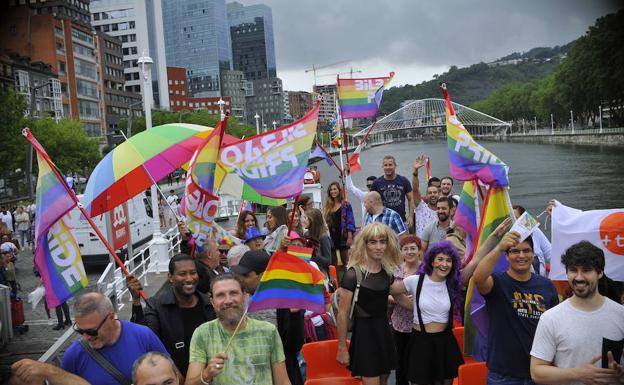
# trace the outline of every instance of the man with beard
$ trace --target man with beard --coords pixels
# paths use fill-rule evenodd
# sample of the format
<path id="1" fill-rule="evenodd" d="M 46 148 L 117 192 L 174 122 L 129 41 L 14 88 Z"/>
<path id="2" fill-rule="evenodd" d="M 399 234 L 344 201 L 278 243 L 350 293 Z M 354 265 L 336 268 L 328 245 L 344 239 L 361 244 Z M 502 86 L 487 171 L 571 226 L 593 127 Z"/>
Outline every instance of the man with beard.
<path id="1" fill-rule="evenodd" d="M 473 278 L 479 292 L 485 299 L 489 324 L 487 340 L 487 353 L 488 383 L 509 385 L 518 384 L 534 385 L 531 379 L 529 354 L 539 319 L 546 310 L 557 305 L 559 301 L 557 292 L 551 281 L 546 278 L 531 272 L 533 257 L 533 242 L 530 236 L 521 242 L 519 233 L 509 231 L 502 238 L 498 245 L 481 260 L 474 271 Z M 503 253 L 506 257 L 510 267 L 504 272 L 493 272 Z"/>
<path id="2" fill-rule="evenodd" d="M 437 204 L 439 192 L 439 188 L 435 184 L 431 184 L 431 179 L 426 190 L 426 197 L 421 199 L 421 195 L 419 189 L 419 177 L 418 173 L 420 168 L 424 166 L 426 162 L 426 157 L 423 155 L 419 155 L 414 162 L 414 168 L 412 180 L 413 195 L 416 208 L 413 214 L 415 218 L 414 224 L 416 237 L 417 236 L 422 239 L 423 233 L 426 227 L 437 219 Z"/>
<path id="3" fill-rule="evenodd" d="M 275 326 L 267 322 L 245 317 L 245 308 L 247 297 L 244 293 L 242 283 L 233 275 L 228 273 L 216 277 L 211 284 L 211 301 L 217 315 L 217 320 L 210 321 L 197 328 L 191 341 L 190 360 L 185 385 L 211 384 L 216 385 L 244 384 L 269 385 L 289 385 L 282 345 L 279 334 Z"/>
<path id="4" fill-rule="evenodd" d="M 376 179 L 369 190 L 378 192 L 382 198 L 384 206 L 397 212 L 405 223 L 406 220 L 405 200 L 408 200 L 408 213 L 414 212 L 414 201 L 412 195 L 412 187 L 408 179 L 396 173 L 396 159 L 392 156 L 388 155 L 383 158 L 383 167 L 384 175 Z M 407 220 L 408 228 L 413 227 L 413 215 L 408 215 Z"/>
<path id="5" fill-rule="evenodd" d="M 139 280 L 129 274 L 126 279 L 126 283 L 133 300 L 131 321 L 148 326 L 161 340 L 175 363 L 182 373 L 186 373 L 189 357 L 189 348 L 192 335 L 196 328 L 205 322 L 215 319 L 215 314 L 208 296 L 196 290 L 199 278 L 194 259 L 187 254 L 176 254 L 169 262 L 168 286 L 160 290 L 157 294 L 146 301 L 145 310 L 141 305 L 139 293 L 142 289 Z"/>
<path id="6" fill-rule="evenodd" d="M 440 189 L 440 196 L 443 197 L 451 197 L 452 195 L 452 190 L 454 182 L 452 178 L 450 176 L 446 176 L 441 178 Z"/>
<path id="7" fill-rule="evenodd" d="M 622 341 L 624 341 L 624 306 L 598 293 L 598 280 L 604 275 L 605 259 L 603 250 L 586 241 L 581 241 L 567 249 L 560 259 L 566 269 L 568 281 L 573 295 L 557 306 L 545 312 L 540 319 L 531 351 L 531 374 L 534 381 L 544 384 L 624 384 L 624 372 L 621 359 L 613 359 L 622 353 Z"/>
<path id="8" fill-rule="evenodd" d="M 421 240 L 422 240 L 423 252 L 427 250 L 428 245 L 438 242 L 445 239 L 447 232 L 453 223 L 452 220 L 455 210 L 454 199 L 447 197 L 439 197 L 436 203 L 437 219 L 427 225 L 423 232 Z"/>
<path id="9" fill-rule="evenodd" d="M 304 311 L 291 309 L 269 309 L 252 313 L 251 317 L 258 319 L 265 320 L 276 325 L 282 342 L 283 350 L 285 357 L 285 364 L 288 377 L 292 385 L 303 385 L 303 380 L 299 366 L 297 357 L 305 341 Z M 250 250 L 243 255 L 238 265 L 233 267 L 231 270 L 241 278 L 245 291 L 251 295 L 254 294 L 270 259 L 265 250 Z"/>

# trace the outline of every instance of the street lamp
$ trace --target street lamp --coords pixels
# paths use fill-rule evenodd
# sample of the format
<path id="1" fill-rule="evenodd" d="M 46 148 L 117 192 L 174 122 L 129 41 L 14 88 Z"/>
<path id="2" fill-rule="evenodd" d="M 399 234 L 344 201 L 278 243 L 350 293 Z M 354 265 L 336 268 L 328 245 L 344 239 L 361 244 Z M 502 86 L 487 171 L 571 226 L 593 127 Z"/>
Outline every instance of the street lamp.
<path id="1" fill-rule="evenodd" d="M 599 109 L 599 131 L 602 135 L 603 130 L 602 121 L 602 107 L 600 104 Z"/>
<path id="2" fill-rule="evenodd" d="M 256 130 L 258 136 L 260 132 L 260 128 L 259 123 L 260 116 L 257 112 L 254 116 L 254 117 L 256 124 Z"/>
<path id="3" fill-rule="evenodd" d="M 224 111 L 224 107 L 225 103 L 221 97 L 217 103 L 219 107 L 220 113 L 220 119 L 223 120 L 225 116 Z"/>
<path id="4" fill-rule="evenodd" d="M 571 124 L 572 134 L 576 133 L 575 132 L 573 116 L 573 112 L 574 111 L 570 110 L 571 122 Z"/>
<path id="5" fill-rule="evenodd" d="M 273 124 L 273 128 L 275 131 L 277 124 L 277 123 L 274 119 L 272 123 Z"/>
<path id="6" fill-rule="evenodd" d="M 551 112 L 550 116 L 551 124 L 551 134 L 554 135 L 554 122 L 553 115 Z"/>
<path id="7" fill-rule="evenodd" d="M 156 183 L 158 182 L 154 180 L 150 190 L 151 195 L 152 217 L 153 235 L 150 247 L 150 255 L 157 255 L 157 270 L 166 269 L 168 266 L 169 255 L 168 254 L 168 241 L 164 239 L 161 232 L 158 207 L 158 193 Z M 137 60 L 140 69 L 142 82 L 143 82 L 142 89 L 143 104 L 145 117 L 146 131 L 152 128 L 151 103 L 153 96 L 151 90 L 151 66 L 154 64 L 152 58 L 144 51 L 142 56 Z"/>

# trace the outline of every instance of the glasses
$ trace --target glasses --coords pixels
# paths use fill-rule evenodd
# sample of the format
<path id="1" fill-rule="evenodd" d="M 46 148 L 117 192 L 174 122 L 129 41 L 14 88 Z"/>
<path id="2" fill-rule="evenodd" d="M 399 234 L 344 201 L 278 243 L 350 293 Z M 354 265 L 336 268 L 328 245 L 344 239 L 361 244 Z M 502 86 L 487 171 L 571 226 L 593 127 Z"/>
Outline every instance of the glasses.
<path id="1" fill-rule="evenodd" d="M 533 252 L 533 250 L 529 248 L 526 248 L 521 250 L 519 249 L 509 249 L 508 253 L 512 255 L 518 255 L 521 253 L 525 254 L 525 255 L 534 253 Z"/>
<path id="2" fill-rule="evenodd" d="M 77 333 L 81 335 L 85 334 L 91 337 L 97 337 L 100 329 L 103 325 L 107 319 L 110 314 L 109 312 L 102 320 L 96 328 L 90 329 L 81 329 L 76 325 L 78 324 L 74 323 L 73 328 Z"/>
<path id="3" fill-rule="evenodd" d="M 219 253 L 222 254 L 227 254 L 229 250 L 227 249 L 218 249 Z"/>

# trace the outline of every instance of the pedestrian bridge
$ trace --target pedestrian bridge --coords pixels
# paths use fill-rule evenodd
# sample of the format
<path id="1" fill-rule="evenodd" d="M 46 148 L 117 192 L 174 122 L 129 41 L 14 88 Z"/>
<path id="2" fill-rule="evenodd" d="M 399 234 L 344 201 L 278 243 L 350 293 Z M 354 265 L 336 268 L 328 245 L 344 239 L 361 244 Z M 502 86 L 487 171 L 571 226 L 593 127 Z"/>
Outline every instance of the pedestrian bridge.
<path id="1" fill-rule="evenodd" d="M 407 130 L 414 131 L 418 134 L 433 134 L 439 132 L 446 132 L 445 99 L 430 98 L 412 101 L 401 108 L 378 120 L 375 126 L 369 134 L 381 134 Z M 504 132 L 511 124 L 486 114 L 460 104 L 451 102 L 459 120 L 470 133 L 474 135 L 494 134 Z M 356 137 L 364 135 L 370 126 L 355 134 Z"/>

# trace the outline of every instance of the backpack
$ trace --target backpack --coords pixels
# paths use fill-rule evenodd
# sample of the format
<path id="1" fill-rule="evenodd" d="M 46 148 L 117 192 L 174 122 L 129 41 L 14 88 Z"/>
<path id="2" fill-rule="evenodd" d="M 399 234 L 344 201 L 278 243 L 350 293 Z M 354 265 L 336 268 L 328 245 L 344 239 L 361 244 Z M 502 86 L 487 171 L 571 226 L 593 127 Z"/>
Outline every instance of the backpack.
<path id="1" fill-rule="evenodd" d="M 347 331 L 352 331 L 353 319 L 353 313 L 357 302 L 360 288 L 363 277 L 362 271 L 360 267 L 354 266 L 356 277 L 356 286 L 353 294 L 349 312 L 348 325 Z M 331 315 L 337 325 L 337 317 L 339 310 L 340 296 L 338 291 L 332 294 L 331 305 Z"/>

